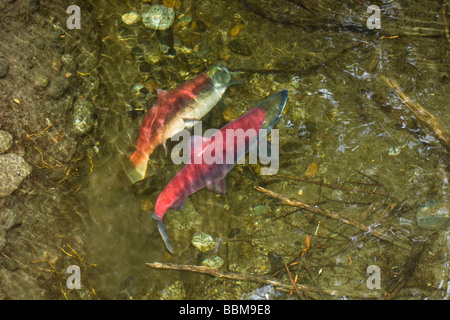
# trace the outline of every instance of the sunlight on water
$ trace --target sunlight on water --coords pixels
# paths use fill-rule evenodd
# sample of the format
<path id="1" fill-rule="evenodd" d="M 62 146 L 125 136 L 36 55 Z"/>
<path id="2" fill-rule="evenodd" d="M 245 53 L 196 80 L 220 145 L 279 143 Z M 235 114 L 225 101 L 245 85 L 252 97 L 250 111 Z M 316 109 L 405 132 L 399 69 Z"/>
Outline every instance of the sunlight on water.
<path id="1" fill-rule="evenodd" d="M 84 218 L 86 254 L 97 266 L 89 269 L 89 283 L 100 299 L 231 299 L 354 298 L 449 299 L 449 255 L 448 218 L 438 216 L 440 202 L 448 202 L 448 150 L 433 128 L 407 107 L 408 100 L 414 101 L 434 116 L 446 130 L 450 130 L 449 95 L 449 44 L 444 34 L 441 8 L 438 4 L 386 2 L 381 5 L 381 29 L 367 30 L 366 0 L 346 3 L 301 1 L 308 5 L 294 5 L 297 1 L 181 1 L 161 1 L 175 5 L 175 22 L 169 30 L 157 31 L 146 28 L 141 21 L 126 23 L 122 18 L 125 13 L 147 11 L 155 1 L 98 1 L 93 4 L 101 39 L 97 67 L 101 84 L 96 97 L 98 117 L 90 143 L 98 150 L 79 172 L 87 177 L 76 196 L 86 213 Z M 124 164 L 135 149 L 140 125 L 144 115 L 157 100 L 156 88 L 170 90 L 192 78 L 217 61 L 230 68 L 232 80 L 243 82 L 229 87 L 218 104 L 203 119 L 203 128 L 220 128 L 243 114 L 267 96 L 285 89 L 289 90 L 288 101 L 278 125 L 280 140 L 280 168 L 276 176 L 263 176 L 259 165 L 238 165 L 226 177 L 227 194 L 223 198 L 204 188 L 191 196 L 182 210 L 169 210 L 164 219 L 173 247 L 174 255 L 166 250 L 152 215 L 157 197 L 182 166 L 171 163 L 170 152 L 176 143 L 167 141 L 168 156 L 160 145 L 150 157 L 146 179 L 131 184 L 124 171 Z M 273 277 L 288 285 L 295 276 L 309 289 L 298 296 L 255 282 L 227 280 L 187 272 L 158 270 L 145 266 L 146 262 L 163 262 L 184 265 L 212 264 L 220 269 L 245 275 Z M 371 291 L 366 285 L 368 265 L 377 265 L 382 272 L 381 289 Z M 216 244 L 201 252 L 191 241 L 200 232 Z M 424 202 L 429 216 L 418 220 L 416 213 Z M 405 96 L 401 95 L 388 80 L 396 80 Z M 441 201 L 428 203 L 429 198 Z"/>

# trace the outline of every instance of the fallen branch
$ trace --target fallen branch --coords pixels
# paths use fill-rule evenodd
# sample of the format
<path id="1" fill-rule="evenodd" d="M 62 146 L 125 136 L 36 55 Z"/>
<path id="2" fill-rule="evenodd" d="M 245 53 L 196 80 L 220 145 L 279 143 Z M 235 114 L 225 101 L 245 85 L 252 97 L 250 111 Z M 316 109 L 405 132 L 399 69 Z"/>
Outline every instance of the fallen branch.
<path id="1" fill-rule="evenodd" d="M 343 296 L 355 298 L 377 299 L 382 297 L 378 294 L 372 293 L 358 293 L 353 290 L 350 292 L 345 292 L 340 290 L 330 289 L 321 289 L 320 291 L 314 287 L 296 283 L 296 288 L 291 284 L 286 283 L 276 279 L 269 278 L 265 276 L 261 276 L 249 275 L 231 272 L 222 271 L 208 267 L 192 265 L 184 265 L 169 263 L 163 263 L 155 262 L 153 263 L 146 263 L 147 266 L 157 269 L 176 270 L 193 272 L 210 275 L 215 277 L 231 279 L 233 280 L 248 281 L 260 283 L 267 285 L 272 285 L 281 291 L 288 292 L 295 290 L 306 292 L 322 293 L 333 296 Z"/>
<path id="2" fill-rule="evenodd" d="M 294 199 L 291 199 L 275 192 L 271 191 L 259 186 L 256 186 L 255 189 L 271 197 L 282 201 L 282 203 L 293 206 L 308 210 L 308 211 L 319 214 L 324 216 L 338 221 L 356 228 L 369 233 L 374 236 L 382 240 L 384 240 L 404 249 L 411 249 L 410 245 L 399 241 L 389 235 L 373 229 L 358 221 L 351 218 L 342 216 L 338 213 L 332 211 L 308 204 L 302 202 Z"/>
<path id="3" fill-rule="evenodd" d="M 393 89 L 402 101 L 409 109 L 415 116 L 418 120 L 422 122 L 427 126 L 433 131 L 434 131 L 438 138 L 443 144 L 446 149 L 450 152 L 450 136 L 443 126 L 439 122 L 433 115 L 426 110 L 419 104 L 412 101 L 409 97 L 405 95 L 396 82 L 385 77 L 382 77 L 387 84 Z"/>
<path id="4" fill-rule="evenodd" d="M 321 181 L 298 177 L 289 176 L 280 174 L 276 174 L 275 177 L 285 178 L 299 181 L 323 186 L 328 188 L 342 190 L 352 192 L 358 192 L 381 196 L 384 197 L 392 198 L 389 194 L 376 192 L 377 191 L 367 190 L 363 190 L 359 188 L 353 187 L 342 186 L 338 186 L 326 183 Z"/>

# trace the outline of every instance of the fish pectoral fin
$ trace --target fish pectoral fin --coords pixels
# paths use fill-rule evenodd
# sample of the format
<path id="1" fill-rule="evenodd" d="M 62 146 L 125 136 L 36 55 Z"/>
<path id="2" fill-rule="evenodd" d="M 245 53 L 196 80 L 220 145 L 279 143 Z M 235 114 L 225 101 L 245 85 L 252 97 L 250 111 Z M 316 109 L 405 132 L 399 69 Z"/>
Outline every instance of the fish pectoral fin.
<path id="1" fill-rule="evenodd" d="M 183 209 L 184 206 L 186 201 L 186 197 L 182 197 L 178 199 L 171 207 L 171 209 L 179 210 Z"/>
<path id="2" fill-rule="evenodd" d="M 158 230 L 166 247 L 169 252 L 173 254 L 173 249 L 171 244 L 170 241 L 167 230 L 164 224 L 155 213 L 153 213 L 153 217 L 157 222 Z"/>
<path id="3" fill-rule="evenodd" d="M 185 124 L 185 128 L 190 128 L 192 127 L 199 122 L 199 119 L 193 118 L 183 118 L 184 124 Z"/>
<path id="4" fill-rule="evenodd" d="M 219 180 L 212 183 L 207 186 L 207 190 L 208 189 L 214 192 L 223 196 L 227 195 L 226 194 L 226 183 L 225 178 L 223 178 Z"/>

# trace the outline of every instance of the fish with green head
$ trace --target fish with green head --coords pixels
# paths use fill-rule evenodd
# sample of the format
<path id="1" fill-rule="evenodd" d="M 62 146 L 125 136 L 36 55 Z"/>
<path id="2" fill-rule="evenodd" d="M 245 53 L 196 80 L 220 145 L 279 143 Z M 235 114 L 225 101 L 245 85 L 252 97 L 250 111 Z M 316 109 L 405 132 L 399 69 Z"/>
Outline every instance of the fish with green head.
<path id="1" fill-rule="evenodd" d="M 145 179 L 149 157 L 159 145 L 163 145 L 167 153 L 166 141 L 184 129 L 191 127 L 211 110 L 217 103 L 230 85 L 241 83 L 237 81 L 231 81 L 231 77 L 227 68 L 220 64 L 214 64 L 203 72 L 172 90 L 168 91 L 157 89 L 158 97 L 157 103 L 147 112 L 141 124 L 136 149 L 125 166 L 125 171 L 132 183 Z"/>

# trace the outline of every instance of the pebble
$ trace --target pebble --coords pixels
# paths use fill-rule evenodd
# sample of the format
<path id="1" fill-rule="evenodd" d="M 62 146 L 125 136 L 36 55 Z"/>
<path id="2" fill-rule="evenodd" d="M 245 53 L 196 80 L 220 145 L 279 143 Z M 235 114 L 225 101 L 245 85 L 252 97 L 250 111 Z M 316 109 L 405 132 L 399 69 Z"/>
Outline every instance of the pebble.
<path id="1" fill-rule="evenodd" d="M 207 25 L 201 20 L 197 20 L 196 23 L 196 28 L 201 32 L 205 32 L 207 29 Z"/>
<path id="2" fill-rule="evenodd" d="M 234 120 L 238 118 L 239 116 L 238 112 L 233 108 L 229 107 L 227 107 L 223 112 L 222 114 L 223 118 L 226 122 L 229 122 Z"/>
<path id="3" fill-rule="evenodd" d="M 318 172 L 319 167 L 318 167 L 317 163 L 313 162 L 309 164 L 305 172 L 305 177 L 315 177 Z"/>
<path id="4" fill-rule="evenodd" d="M 137 12 L 131 11 L 133 12 L 124 13 L 126 14 L 122 15 L 122 20 L 125 24 L 130 25 L 134 24 L 140 21 L 141 17 Z"/>
<path id="5" fill-rule="evenodd" d="M 218 269 L 224 265 L 224 261 L 221 257 L 217 256 L 216 256 L 212 258 L 208 258 L 202 261 L 202 265 L 205 266 L 215 269 Z"/>
<path id="6" fill-rule="evenodd" d="M 236 37 L 240 32 L 243 28 L 244 30 L 244 24 L 237 24 L 239 25 L 235 25 L 230 31 L 230 35 L 233 37 Z"/>
<path id="7" fill-rule="evenodd" d="M 192 244 L 200 251 L 203 252 L 207 252 L 212 250 L 215 249 L 216 243 L 212 236 L 206 233 L 200 232 L 196 232 L 193 236 L 192 240 Z"/>
<path id="8" fill-rule="evenodd" d="M 4 197 L 9 195 L 17 189 L 20 184 L 32 171 L 32 167 L 20 156 L 16 154 L 12 153 L 0 155 L 0 197 Z"/>
<path id="9" fill-rule="evenodd" d="M 6 77 L 8 73 L 9 69 L 9 65 L 7 60 L 3 59 L 0 59 L 0 79 L 2 79 Z"/>
<path id="10" fill-rule="evenodd" d="M 2 251 L 6 245 L 6 237 L 7 231 L 17 224 L 17 218 L 15 212 L 10 209 L 6 208 L 0 211 L 0 251 Z"/>
<path id="11" fill-rule="evenodd" d="M 175 281 L 175 282 L 162 290 L 161 295 L 161 300 L 182 300 L 186 298 L 186 290 L 183 283 L 180 281 Z"/>
<path id="12" fill-rule="evenodd" d="M 450 203 L 440 201 L 432 200 L 428 200 L 420 205 L 416 216 L 419 227 L 429 230 L 436 230 L 443 226 L 446 222 L 447 223 L 450 217 Z"/>
<path id="13" fill-rule="evenodd" d="M 168 7 L 172 8 L 176 10 L 180 9 L 181 5 L 181 1 L 179 0 L 163 0 L 163 4 Z"/>
<path id="14" fill-rule="evenodd" d="M 229 42 L 228 47 L 231 51 L 237 54 L 245 56 L 249 56 L 252 55 L 252 52 L 249 46 L 243 41 L 236 39 Z"/>
<path id="15" fill-rule="evenodd" d="M 38 75 L 34 81 L 34 86 L 38 89 L 44 89 L 49 85 L 49 81 L 48 78 L 42 75 Z"/>
<path id="16" fill-rule="evenodd" d="M 84 99 L 80 99 L 75 102 L 74 107 L 72 113 L 72 125 L 74 133 L 78 135 L 83 135 L 89 132 L 93 125 L 95 121 L 94 117 L 95 109 L 94 105 L 88 100 Z"/>
<path id="17" fill-rule="evenodd" d="M 145 26 L 150 29 L 157 30 L 165 30 L 169 28 L 172 24 L 174 22 L 175 14 L 174 10 L 163 5 L 155 4 L 150 7 L 148 12 L 142 13 L 142 21 Z"/>
<path id="18" fill-rule="evenodd" d="M 8 132 L 4 130 L 0 130 L 0 154 L 5 152 L 10 149 L 13 143 L 13 136 Z"/>
<path id="19" fill-rule="evenodd" d="M 51 98 L 55 99 L 56 100 L 60 99 L 68 88 L 69 86 L 69 81 L 66 77 L 62 76 L 55 76 L 48 87 L 47 91 Z"/>

